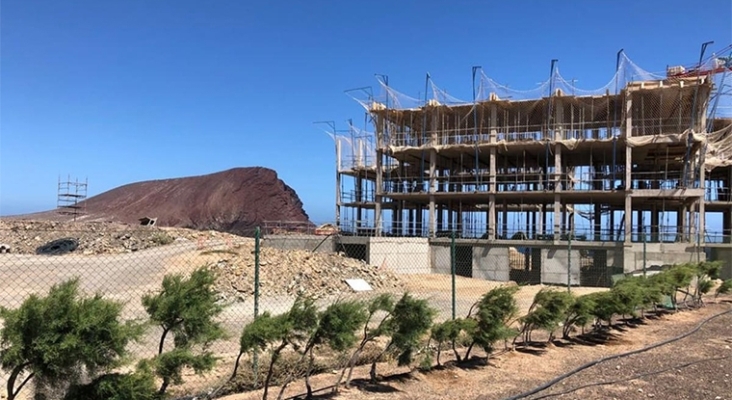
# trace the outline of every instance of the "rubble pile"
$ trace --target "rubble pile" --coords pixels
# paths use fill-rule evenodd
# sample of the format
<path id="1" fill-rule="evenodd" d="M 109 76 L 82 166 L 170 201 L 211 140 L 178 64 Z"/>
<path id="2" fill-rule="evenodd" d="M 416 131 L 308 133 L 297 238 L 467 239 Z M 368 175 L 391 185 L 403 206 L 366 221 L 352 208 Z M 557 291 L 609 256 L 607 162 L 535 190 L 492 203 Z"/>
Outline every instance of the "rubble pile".
<path id="1" fill-rule="evenodd" d="M 13 221 L 0 221 L 0 242 L 12 249 L 12 253 L 25 254 L 59 254 L 72 253 L 77 255 L 112 254 L 127 253 L 172 243 L 176 238 L 194 239 L 195 234 L 189 232 L 201 233 L 182 229 L 177 229 L 135 226 L 105 222 L 69 222 L 47 221 L 15 220 Z"/>
<path id="2" fill-rule="evenodd" d="M 353 292 L 344 281 L 348 279 L 363 279 L 375 290 L 382 291 L 401 290 L 403 287 L 398 277 L 389 270 L 370 265 L 360 260 L 349 258 L 337 253 L 315 253 L 305 250 L 283 250 L 265 247 L 260 250 L 260 295 L 265 296 L 275 296 L 282 295 L 293 296 L 304 293 L 317 298 Z M 213 266 L 219 274 L 219 291 L 227 297 L 233 296 L 240 299 L 250 298 L 254 293 L 255 262 L 253 249 L 244 246 L 238 250 L 220 254 L 221 258 Z"/>

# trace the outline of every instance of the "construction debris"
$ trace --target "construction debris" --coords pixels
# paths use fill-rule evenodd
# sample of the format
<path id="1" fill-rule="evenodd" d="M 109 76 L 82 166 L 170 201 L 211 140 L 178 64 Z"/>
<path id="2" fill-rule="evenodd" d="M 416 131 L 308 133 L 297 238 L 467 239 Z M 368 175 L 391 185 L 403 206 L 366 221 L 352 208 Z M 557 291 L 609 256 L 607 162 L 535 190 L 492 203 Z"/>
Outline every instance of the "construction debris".
<path id="1" fill-rule="evenodd" d="M 363 261 L 346 257 L 336 253 L 315 253 L 305 250 L 283 250 L 271 248 L 262 248 L 260 255 L 260 293 L 264 296 L 268 296 L 308 294 L 317 298 L 353 292 L 345 280 L 362 279 L 376 291 L 402 290 L 402 285 L 398 277 L 392 271 L 368 264 Z M 237 250 L 219 254 L 221 258 L 212 265 L 219 274 L 219 291 L 243 300 L 254 294 L 255 268 L 253 249 L 246 245 Z"/>

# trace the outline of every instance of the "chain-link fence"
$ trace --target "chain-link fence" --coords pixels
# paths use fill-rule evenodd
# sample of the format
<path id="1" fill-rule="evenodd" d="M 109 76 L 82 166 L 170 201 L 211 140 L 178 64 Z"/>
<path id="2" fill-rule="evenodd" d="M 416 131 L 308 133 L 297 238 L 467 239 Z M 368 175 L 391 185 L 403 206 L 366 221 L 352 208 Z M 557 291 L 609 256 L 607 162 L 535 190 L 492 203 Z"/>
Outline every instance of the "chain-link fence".
<path id="1" fill-rule="evenodd" d="M 18 223 L 0 231 L 0 306 L 15 310 L 32 294 L 44 296 L 52 286 L 77 277 L 85 294 L 97 293 L 124 304 L 122 319 L 149 321 L 150 315 L 142 303 L 143 296 L 159 293 L 164 277 L 177 274 L 187 276 L 198 267 L 206 266 L 215 273 L 214 287 L 221 312 L 215 317 L 228 335 L 213 342 L 211 349 L 218 359 L 213 372 L 200 376 L 185 371 L 182 384 L 171 387 L 173 393 L 197 393 L 209 391 L 227 382 L 240 352 L 240 333 L 258 314 L 285 314 L 302 294 L 311 297 L 320 311 L 337 301 L 356 300 L 370 301 L 382 294 L 392 294 L 396 300 L 406 293 L 426 301 L 437 311 L 435 322 L 466 316 L 476 302 L 489 290 L 504 285 L 519 285 L 515 295 L 520 316 L 527 312 L 539 290 L 547 286 L 582 294 L 605 290 L 624 274 L 651 271 L 668 264 L 709 260 L 724 261 L 723 275 L 731 275 L 732 249 L 728 240 L 705 244 L 594 242 L 575 240 L 571 237 L 555 241 L 463 239 L 451 234 L 436 238 L 406 237 L 343 236 L 331 231 L 289 231 L 280 227 L 255 228 L 240 235 L 153 227 L 130 228 L 101 224 L 74 225 Z M 238 377 L 230 390 L 250 390 L 261 384 L 269 355 L 262 353 L 260 358 L 247 354 L 241 358 Z M 152 322 L 141 340 L 127 346 L 133 360 L 152 358 L 157 354 L 163 329 Z M 350 361 L 335 353 L 318 359 L 315 371 L 339 370 Z M 282 383 L 287 377 L 283 375 L 273 382 Z"/>

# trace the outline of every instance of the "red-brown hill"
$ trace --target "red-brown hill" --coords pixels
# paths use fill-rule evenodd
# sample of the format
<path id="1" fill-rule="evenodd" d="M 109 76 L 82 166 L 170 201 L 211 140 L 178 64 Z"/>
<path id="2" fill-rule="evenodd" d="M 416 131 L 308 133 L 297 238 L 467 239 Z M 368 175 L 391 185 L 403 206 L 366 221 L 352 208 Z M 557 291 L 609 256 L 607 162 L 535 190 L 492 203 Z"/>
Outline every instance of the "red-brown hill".
<path id="1" fill-rule="evenodd" d="M 157 218 L 157 225 L 227 232 L 248 236 L 252 234 L 253 228 L 267 221 L 286 221 L 312 225 L 295 190 L 285 184 L 274 170 L 260 167 L 232 169 L 207 175 L 137 182 L 118 187 L 90 198 L 79 204 L 84 206 L 84 215 L 79 221 L 114 221 L 138 225 L 142 217 Z M 21 217 L 32 219 L 62 219 L 55 210 Z"/>

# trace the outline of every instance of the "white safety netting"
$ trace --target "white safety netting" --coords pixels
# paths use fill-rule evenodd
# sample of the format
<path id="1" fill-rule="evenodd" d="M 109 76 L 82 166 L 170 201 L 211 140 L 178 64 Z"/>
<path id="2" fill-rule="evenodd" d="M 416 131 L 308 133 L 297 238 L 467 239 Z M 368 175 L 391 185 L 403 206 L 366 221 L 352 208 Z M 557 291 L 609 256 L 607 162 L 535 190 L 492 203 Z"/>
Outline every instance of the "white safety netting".
<path id="1" fill-rule="evenodd" d="M 368 111 L 382 109 L 392 109 L 396 110 L 415 109 L 429 105 L 464 105 L 496 99 L 516 101 L 523 100 L 537 100 L 549 96 L 558 90 L 565 95 L 582 96 L 601 96 L 609 93 L 613 94 L 619 92 L 630 82 L 641 81 L 663 80 L 667 78 L 667 71 L 657 72 L 650 72 L 637 65 L 624 53 L 620 53 L 616 72 L 603 86 L 593 89 L 588 89 L 577 86 L 575 80 L 566 78 L 562 75 L 558 66 L 554 68 L 551 77 L 529 89 L 515 89 L 499 82 L 490 77 L 481 69 L 476 74 L 475 98 L 466 100 L 449 94 L 447 90 L 440 88 L 428 74 L 426 77 L 427 93 L 414 97 L 401 92 L 388 85 L 384 77 L 377 77 L 377 93 L 362 89 L 347 93 Z M 710 116 L 723 117 L 732 117 L 732 79 L 726 78 L 729 72 L 711 75 L 715 82 L 716 107 L 710 102 Z M 721 55 L 714 53 L 701 64 L 701 70 L 708 71 L 725 65 L 731 55 Z M 680 71 L 692 74 L 696 66 L 681 67 Z"/>
<path id="2" fill-rule="evenodd" d="M 337 151 L 339 152 L 338 166 L 340 170 L 371 168 L 375 168 L 376 152 L 374 137 L 374 133 L 356 127 L 351 124 L 347 132 L 343 133 L 339 133 L 326 130 L 325 133 L 329 135 L 335 142 Z"/>

